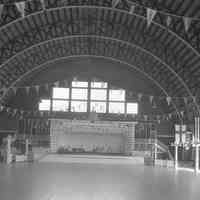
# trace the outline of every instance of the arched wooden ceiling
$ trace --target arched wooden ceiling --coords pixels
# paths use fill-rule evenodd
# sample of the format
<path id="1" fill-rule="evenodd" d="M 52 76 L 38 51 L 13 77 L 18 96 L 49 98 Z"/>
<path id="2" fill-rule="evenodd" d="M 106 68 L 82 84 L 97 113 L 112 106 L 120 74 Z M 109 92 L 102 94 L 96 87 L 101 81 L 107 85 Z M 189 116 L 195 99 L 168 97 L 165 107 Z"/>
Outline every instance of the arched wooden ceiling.
<path id="1" fill-rule="evenodd" d="M 167 29 L 162 15 L 158 14 L 149 28 L 147 28 L 145 9 L 137 8 L 134 14 L 129 14 L 130 6 L 126 0 L 122 0 L 116 8 L 111 8 L 111 0 L 105 0 L 99 1 L 95 0 L 81 1 L 74 0 L 69 1 L 65 0 L 64 1 L 46 0 L 46 5 L 47 9 L 43 11 L 39 2 L 29 2 L 26 6 L 26 12 L 27 16 L 24 18 L 19 18 L 19 14 L 13 6 L 5 6 L 1 22 L 0 35 L 0 86 L 4 97 L 8 87 L 15 85 L 21 78 L 49 60 L 65 56 L 77 56 L 88 55 L 110 57 L 135 66 L 150 77 L 156 82 L 166 91 L 166 95 L 173 96 L 192 96 L 196 94 L 199 84 L 199 75 L 200 53 L 199 46 L 199 21 L 195 21 L 189 33 L 185 32 L 182 20 L 177 20 Z M 178 0 L 173 0 L 159 1 L 159 4 L 152 0 L 151 3 L 144 1 L 136 1 L 140 4 L 160 10 L 164 10 L 170 13 L 175 14 L 198 17 L 198 12 L 195 11 L 197 4 L 196 2 L 188 4 L 188 0 L 180 4 Z"/>

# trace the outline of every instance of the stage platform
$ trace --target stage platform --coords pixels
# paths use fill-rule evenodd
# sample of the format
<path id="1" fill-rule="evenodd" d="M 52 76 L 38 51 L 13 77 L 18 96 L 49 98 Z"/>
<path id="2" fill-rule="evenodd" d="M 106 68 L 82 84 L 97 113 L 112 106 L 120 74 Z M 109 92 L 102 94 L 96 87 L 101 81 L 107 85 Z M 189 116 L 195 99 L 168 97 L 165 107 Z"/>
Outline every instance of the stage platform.
<path id="1" fill-rule="evenodd" d="M 97 155 L 75 154 L 49 154 L 45 156 L 38 160 L 38 162 L 46 162 L 71 163 L 88 163 L 115 164 L 144 164 L 144 158 L 142 157 L 131 157 L 127 156 L 111 155 Z"/>

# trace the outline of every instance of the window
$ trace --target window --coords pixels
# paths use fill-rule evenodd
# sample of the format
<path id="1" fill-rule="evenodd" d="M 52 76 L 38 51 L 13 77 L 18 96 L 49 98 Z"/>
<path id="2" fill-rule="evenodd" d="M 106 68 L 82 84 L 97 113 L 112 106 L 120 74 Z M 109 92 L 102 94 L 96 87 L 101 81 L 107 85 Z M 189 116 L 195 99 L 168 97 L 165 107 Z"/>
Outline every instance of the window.
<path id="1" fill-rule="evenodd" d="M 125 90 L 109 90 L 109 100 L 112 101 L 125 101 Z"/>
<path id="2" fill-rule="evenodd" d="M 91 89 L 91 100 L 106 100 L 107 98 L 107 90 L 101 89 Z"/>
<path id="3" fill-rule="evenodd" d="M 69 107 L 69 101 L 61 100 L 53 100 L 53 106 L 52 104 L 53 108 L 53 111 L 65 111 L 63 112 L 68 111 Z"/>
<path id="4" fill-rule="evenodd" d="M 138 103 L 127 103 L 126 107 L 127 111 L 127 114 L 137 114 L 138 112 Z"/>
<path id="5" fill-rule="evenodd" d="M 53 98 L 60 99 L 68 99 L 69 97 L 69 88 L 53 88 Z"/>
<path id="6" fill-rule="evenodd" d="M 108 85 L 106 82 L 91 82 L 91 88 L 107 88 L 107 84 Z"/>
<path id="7" fill-rule="evenodd" d="M 114 102 L 110 102 L 109 105 L 109 113 L 121 113 L 119 114 L 124 113 L 124 108 L 125 104 L 123 103 Z"/>
<path id="8" fill-rule="evenodd" d="M 87 102 L 85 101 L 72 101 L 71 104 L 71 112 L 87 112 Z"/>
<path id="9" fill-rule="evenodd" d="M 89 90 L 85 89 L 72 88 L 72 99 L 83 100 L 87 100 L 88 99 L 88 95 L 87 97 L 88 93 L 88 91 Z"/>
<path id="10" fill-rule="evenodd" d="M 42 111 L 49 111 L 50 109 L 50 100 L 48 100 L 42 99 L 40 103 L 39 104 L 39 110 Z"/>
<path id="11" fill-rule="evenodd" d="M 106 102 L 91 102 L 90 105 L 90 112 L 94 111 L 98 113 L 105 113 L 106 111 Z"/>
<path id="12" fill-rule="evenodd" d="M 72 81 L 72 87 L 88 87 L 88 82 L 74 81 Z"/>

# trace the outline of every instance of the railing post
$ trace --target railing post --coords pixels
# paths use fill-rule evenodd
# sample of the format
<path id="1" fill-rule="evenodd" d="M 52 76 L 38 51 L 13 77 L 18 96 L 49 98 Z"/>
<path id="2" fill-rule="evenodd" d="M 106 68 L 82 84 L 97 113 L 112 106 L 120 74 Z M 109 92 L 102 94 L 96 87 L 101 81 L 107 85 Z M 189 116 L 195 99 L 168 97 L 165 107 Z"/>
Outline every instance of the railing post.
<path id="1" fill-rule="evenodd" d="M 178 144 L 175 144 L 175 169 L 179 168 L 178 167 Z"/>
<path id="2" fill-rule="evenodd" d="M 155 144 L 154 151 L 154 158 L 156 162 L 157 156 L 157 140 L 155 140 L 154 146 Z"/>
<path id="3" fill-rule="evenodd" d="M 196 145 L 195 148 L 195 172 L 197 173 L 199 170 L 199 145 Z"/>

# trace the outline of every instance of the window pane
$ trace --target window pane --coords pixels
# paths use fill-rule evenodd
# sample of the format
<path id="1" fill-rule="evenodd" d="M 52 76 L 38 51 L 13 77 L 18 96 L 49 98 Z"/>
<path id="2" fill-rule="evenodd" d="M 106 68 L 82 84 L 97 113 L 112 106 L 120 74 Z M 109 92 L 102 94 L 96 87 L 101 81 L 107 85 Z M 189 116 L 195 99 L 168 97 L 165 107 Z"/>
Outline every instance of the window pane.
<path id="1" fill-rule="evenodd" d="M 91 89 L 91 100 L 106 100 L 107 95 L 107 91 L 103 89 Z"/>
<path id="2" fill-rule="evenodd" d="M 90 106 L 90 110 L 91 112 L 94 111 L 98 113 L 105 113 L 106 111 L 106 102 L 91 102 Z"/>
<path id="3" fill-rule="evenodd" d="M 69 88 L 53 88 L 53 98 L 64 99 L 68 99 L 69 97 Z"/>
<path id="4" fill-rule="evenodd" d="M 126 107 L 127 105 L 127 114 L 137 114 L 138 112 L 138 103 L 127 103 Z"/>
<path id="5" fill-rule="evenodd" d="M 91 82 L 91 87 L 94 88 L 107 88 L 107 83 L 105 82 Z"/>
<path id="6" fill-rule="evenodd" d="M 69 107 L 69 102 L 68 101 L 60 100 L 53 100 L 53 111 L 68 111 Z"/>
<path id="7" fill-rule="evenodd" d="M 72 87 L 88 87 L 88 82 L 72 81 Z"/>
<path id="8" fill-rule="evenodd" d="M 87 112 L 87 102 L 85 101 L 72 101 L 71 104 L 71 111 L 74 112 Z"/>
<path id="9" fill-rule="evenodd" d="M 125 101 L 125 90 L 109 90 L 109 100 L 114 101 Z"/>
<path id="10" fill-rule="evenodd" d="M 72 88 L 72 99 L 85 100 L 87 100 L 88 90 L 86 89 L 82 89 Z"/>
<path id="11" fill-rule="evenodd" d="M 124 113 L 124 105 L 126 104 L 122 103 L 114 102 L 110 102 L 109 105 L 109 113 Z"/>
<path id="12" fill-rule="evenodd" d="M 46 111 L 44 110 L 49 111 L 50 109 L 50 100 L 45 100 L 43 98 L 39 104 L 39 110 L 42 111 Z"/>

